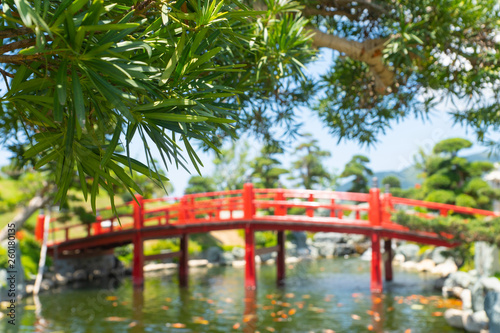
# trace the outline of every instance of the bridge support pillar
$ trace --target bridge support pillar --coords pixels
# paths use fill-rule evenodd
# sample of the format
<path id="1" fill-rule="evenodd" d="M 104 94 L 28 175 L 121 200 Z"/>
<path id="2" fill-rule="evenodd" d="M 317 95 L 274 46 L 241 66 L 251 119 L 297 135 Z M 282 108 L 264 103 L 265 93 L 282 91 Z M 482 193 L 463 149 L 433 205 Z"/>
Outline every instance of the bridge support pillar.
<path id="1" fill-rule="evenodd" d="M 372 244 L 372 249 L 371 272 L 371 283 L 370 288 L 373 293 L 381 293 L 383 290 L 383 286 L 381 270 L 381 256 L 380 241 L 380 237 L 377 232 L 373 232 L 371 236 Z"/>
<path id="2" fill-rule="evenodd" d="M 277 241 L 278 249 L 276 261 L 277 269 L 277 286 L 284 285 L 284 281 L 286 273 L 285 258 L 285 232 L 283 231 L 278 231 L 277 234 Z"/>
<path id="3" fill-rule="evenodd" d="M 132 272 L 133 288 L 143 288 L 144 284 L 144 271 L 143 269 L 144 263 L 143 240 L 140 231 L 138 231 L 134 234 L 133 243 L 134 247 L 133 252 L 133 267 Z"/>
<path id="4" fill-rule="evenodd" d="M 188 234 L 182 234 L 180 238 L 180 246 L 179 269 L 179 283 L 180 287 L 187 287 L 188 285 Z"/>
<path id="5" fill-rule="evenodd" d="M 245 268 L 245 288 L 252 290 L 256 289 L 256 277 L 255 254 L 254 231 L 248 224 L 245 230 L 245 261 L 246 259 Z"/>
<path id="6" fill-rule="evenodd" d="M 384 264 L 385 280 L 387 281 L 391 281 L 393 280 L 392 261 L 393 254 L 392 253 L 392 239 L 386 239 L 384 242 L 384 247 L 385 257 Z"/>

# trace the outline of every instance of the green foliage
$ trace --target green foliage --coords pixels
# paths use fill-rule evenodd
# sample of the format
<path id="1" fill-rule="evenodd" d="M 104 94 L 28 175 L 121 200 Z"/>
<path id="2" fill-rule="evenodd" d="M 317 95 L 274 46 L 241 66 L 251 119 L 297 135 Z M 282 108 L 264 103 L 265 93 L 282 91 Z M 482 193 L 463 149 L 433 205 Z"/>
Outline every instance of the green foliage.
<path id="1" fill-rule="evenodd" d="M 460 206 L 469 207 L 475 207 L 477 206 L 477 202 L 474 199 L 474 198 L 466 194 L 462 193 L 457 196 L 455 200 L 456 205 Z"/>
<path id="2" fill-rule="evenodd" d="M 345 166 L 343 171 L 340 176 L 341 178 L 353 177 L 351 188 L 348 190 L 351 192 L 356 192 L 367 193 L 369 190 L 369 176 L 373 175 L 372 171 L 367 165 L 370 161 L 368 157 L 361 155 L 354 155 L 351 159 Z"/>
<path id="3" fill-rule="evenodd" d="M 436 154 L 443 153 L 447 153 L 453 155 L 451 156 L 456 156 L 457 152 L 461 150 L 467 148 L 471 148 L 472 144 L 469 140 L 461 138 L 449 138 L 451 139 L 446 139 L 441 141 L 434 146 L 433 151 Z"/>
<path id="4" fill-rule="evenodd" d="M 211 192 L 216 191 L 216 185 L 212 177 L 206 177 L 198 176 L 194 175 L 196 176 L 191 176 L 188 182 L 188 185 L 184 191 L 185 194 L 191 194 L 198 193 Z"/>
<path id="5" fill-rule="evenodd" d="M 294 154 L 298 158 L 292 162 L 292 169 L 290 179 L 296 181 L 299 186 L 308 189 L 322 189 L 326 188 L 331 189 L 335 186 L 335 177 L 329 173 L 325 166 L 323 164 L 325 159 L 326 159 L 332 155 L 329 151 L 321 150 L 316 139 L 313 138 L 312 134 L 307 133 L 302 135 L 305 141 L 299 144 L 295 147 Z"/>
<path id="6" fill-rule="evenodd" d="M 453 138 L 444 140 L 436 144 L 432 154 L 427 154 L 421 151 L 417 165 L 423 172 L 424 180 L 421 191 L 416 191 L 409 196 L 416 199 L 424 198 L 428 201 L 453 204 L 476 208 L 487 209 L 491 209 L 492 200 L 499 197 L 497 191 L 491 188 L 489 184 L 480 177 L 486 172 L 492 170 L 493 166 L 490 162 L 484 161 L 470 162 L 463 158 L 456 155 L 463 149 L 471 147 L 471 143 L 467 140 L 459 138 Z"/>
<path id="7" fill-rule="evenodd" d="M 384 177 L 381 182 L 382 186 L 389 185 L 391 190 L 396 188 L 400 188 L 401 187 L 401 183 L 399 178 L 398 177 L 393 175 L 389 175 L 389 176 Z"/>
<path id="8" fill-rule="evenodd" d="M 439 236 L 451 242 L 455 241 L 466 244 L 477 241 L 483 241 L 500 246 L 500 218 L 485 219 L 472 217 L 468 218 L 464 218 L 460 216 L 439 216 L 434 218 L 428 219 L 414 215 L 410 215 L 398 210 L 392 217 L 392 221 L 407 227 L 411 230 L 436 233 Z"/>
<path id="9" fill-rule="evenodd" d="M 259 248 L 275 246 L 277 243 L 277 237 L 275 232 L 273 231 L 258 231 L 256 232 L 255 233 L 255 245 Z"/>
<path id="10" fill-rule="evenodd" d="M 254 97 L 237 96 L 255 89 L 273 92 L 276 83 L 302 71 L 302 62 L 307 61 L 313 53 L 308 46 L 309 35 L 302 30 L 307 20 L 288 14 L 295 12 L 297 5 L 285 8 L 279 2 L 269 9 L 269 15 L 251 10 L 239 2 L 223 1 L 180 1 L 172 3 L 117 3 L 108 0 L 91 2 L 42 0 L 38 2 L 8 0 L 3 3 L 0 30 L 6 34 L 10 53 L 1 50 L 2 71 L 10 76 L 7 91 L 0 98 L 2 111 L 1 136 L 15 140 L 16 147 L 23 147 L 17 154 L 39 170 L 45 170 L 56 186 L 54 202 L 66 202 L 69 187 L 79 181 L 85 200 L 89 197 L 95 213 L 95 202 L 99 189 L 106 190 L 114 207 L 113 197 L 118 186 L 131 193 L 144 193 L 133 173 L 138 172 L 160 185 L 168 180 L 155 165 L 149 147 L 150 143 L 157 148 L 166 167 L 174 165 L 186 168 L 188 161 L 198 170 L 201 162 L 192 146 L 196 142 L 216 150 L 222 136 L 235 136 L 233 123 L 238 119 L 238 109 Z M 135 136 L 142 140 L 148 165 L 130 158 L 130 143 Z M 261 14 L 258 25 L 254 19 Z M 185 147 L 184 153 L 180 147 L 181 142 Z"/>
<path id="11" fill-rule="evenodd" d="M 95 222 L 96 220 L 96 215 L 95 215 L 92 213 L 87 212 L 84 207 L 78 206 L 80 207 L 76 207 L 73 209 L 73 213 L 78 217 L 81 222 L 85 224 L 89 224 Z"/>
<path id="12" fill-rule="evenodd" d="M 248 171 L 248 166 L 250 162 L 248 156 L 250 147 L 247 141 L 240 140 L 232 143 L 230 147 L 226 149 L 222 149 L 220 154 L 213 160 L 215 167 L 212 177 L 213 178 L 218 190 L 231 190 L 242 189 L 244 184 L 249 176 Z"/>
<path id="13" fill-rule="evenodd" d="M 451 204 L 455 203 L 456 197 L 455 198 L 455 193 L 453 191 L 445 190 L 436 190 L 431 192 L 425 197 L 425 201 L 429 201 L 434 202 Z"/>
<path id="14" fill-rule="evenodd" d="M 275 156 L 283 153 L 283 149 L 272 146 L 265 146 L 260 150 L 260 155 L 253 159 L 249 166 L 252 168 L 252 181 L 257 188 L 278 188 L 280 184 L 280 176 L 289 172 L 287 170 L 280 167 L 281 163 Z"/>
<path id="15" fill-rule="evenodd" d="M 127 266 L 132 264 L 133 258 L 133 244 L 128 244 L 123 246 L 115 248 L 114 252 L 118 259 L 123 262 Z"/>
<path id="16" fill-rule="evenodd" d="M 7 269 L 8 267 L 8 254 L 7 249 L 2 246 L 0 246 L 0 269 Z M 4 281 L 0 282 L 2 283 L 2 284 L 6 282 Z"/>
<path id="17" fill-rule="evenodd" d="M 41 246 L 39 242 L 35 240 L 34 236 L 28 233 L 24 233 L 24 237 L 19 241 L 19 245 L 21 253 L 21 262 L 25 272 L 25 276 L 30 279 L 37 274 L 38 270 L 38 266 L 40 258 L 40 252 Z M 46 267 L 50 267 L 52 263 L 51 258 L 47 256 L 46 261 Z"/>

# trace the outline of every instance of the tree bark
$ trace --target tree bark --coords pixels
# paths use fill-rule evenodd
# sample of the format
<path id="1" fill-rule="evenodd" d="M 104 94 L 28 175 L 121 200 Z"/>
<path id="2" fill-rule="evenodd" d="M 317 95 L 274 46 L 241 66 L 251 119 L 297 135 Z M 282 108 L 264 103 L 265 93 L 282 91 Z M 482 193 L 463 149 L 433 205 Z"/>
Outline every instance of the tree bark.
<path id="1" fill-rule="evenodd" d="M 16 231 L 20 231 L 27 219 L 32 215 L 39 209 L 45 207 L 51 199 L 50 195 L 48 195 L 47 191 L 42 191 L 31 199 L 27 205 L 12 219 L 9 224 L 14 223 Z M 8 228 L 6 225 L 0 232 L 0 242 L 6 239 L 8 234 Z"/>
<path id="2" fill-rule="evenodd" d="M 376 88 L 379 93 L 384 93 L 388 87 L 392 85 L 394 81 L 394 72 L 384 64 L 382 56 L 382 51 L 388 39 L 379 39 L 367 40 L 363 42 L 359 42 L 342 38 L 331 34 L 324 33 L 317 29 L 309 28 L 308 30 L 314 34 L 313 39 L 313 46 L 318 47 L 326 47 L 340 52 L 354 60 L 365 62 L 370 68 L 374 76 L 376 83 Z"/>

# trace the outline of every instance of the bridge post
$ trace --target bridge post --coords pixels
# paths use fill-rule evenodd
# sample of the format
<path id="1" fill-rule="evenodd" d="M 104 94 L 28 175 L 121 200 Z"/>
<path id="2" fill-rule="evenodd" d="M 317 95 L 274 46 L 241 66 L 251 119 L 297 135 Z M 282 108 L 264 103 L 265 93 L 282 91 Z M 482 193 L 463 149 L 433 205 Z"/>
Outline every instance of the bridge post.
<path id="1" fill-rule="evenodd" d="M 137 202 L 133 201 L 133 206 L 134 210 L 133 214 L 134 220 L 134 226 L 135 232 L 133 236 L 133 244 L 134 248 L 133 253 L 133 263 L 132 276 L 133 284 L 134 288 L 142 288 L 144 284 L 144 272 L 143 268 L 144 264 L 144 260 L 143 241 L 141 231 L 144 223 L 143 204 L 143 197 L 139 195 L 136 195 Z"/>
<path id="2" fill-rule="evenodd" d="M 251 226 L 255 210 L 255 207 L 253 202 L 254 196 L 252 183 L 245 183 L 243 192 L 244 210 L 244 217 L 247 221 L 245 229 L 245 289 L 256 289 L 256 279 L 255 256 L 254 229 Z"/>
<path id="3" fill-rule="evenodd" d="M 382 292 L 383 288 L 382 278 L 381 271 L 381 260 L 380 239 L 380 235 L 376 229 L 380 228 L 381 224 L 381 216 L 380 193 L 380 189 L 374 187 L 370 189 L 369 196 L 369 217 L 373 230 L 371 235 L 372 247 L 371 274 L 371 283 L 370 288 L 372 292 L 377 293 Z"/>
<path id="4" fill-rule="evenodd" d="M 40 210 L 39 214 L 37 218 L 37 221 L 35 229 L 35 237 L 37 241 L 42 241 L 43 237 L 44 230 L 44 226 L 45 216 L 43 210 Z"/>
<path id="5" fill-rule="evenodd" d="M 102 220 L 102 216 L 98 215 L 96 216 L 96 220 L 93 225 L 93 231 L 94 235 L 98 235 L 101 234 L 102 230 L 101 224 Z"/>
<path id="6" fill-rule="evenodd" d="M 188 285 L 188 234 L 182 234 L 180 237 L 180 246 L 179 269 L 179 283 L 180 287 L 187 287 Z"/>
<path id="7" fill-rule="evenodd" d="M 386 257 L 384 263 L 385 280 L 387 281 L 391 281 L 393 280 L 392 259 L 392 239 L 385 239 L 384 244 L 384 250 Z"/>
<path id="8" fill-rule="evenodd" d="M 314 217 L 314 209 L 312 208 L 306 208 L 306 215 L 309 217 Z M 314 202 L 314 195 L 312 194 L 310 194 L 308 198 L 308 202 Z"/>
<path id="9" fill-rule="evenodd" d="M 282 231 L 277 231 L 277 242 L 278 250 L 276 259 L 277 277 L 277 286 L 283 285 L 286 273 L 285 258 L 285 232 L 281 230 Z M 283 216 L 287 214 L 287 210 L 286 206 L 278 205 L 275 209 L 275 216 Z M 276 201 L 285 201 L 284 191 L 280 188 L 276 194 Z"/>
<path id="10" fill-rule="evenodd" d="M 286 272 L 285 257 L 285 239 L 286 241 L 285 233 L 282 229 L 281 231 L 277 231 L 277 241 L 278 249 L 276 261 L 277 267 L 277 286 L 284 285 Z"/>
<path id="11" fill-rule="evenodd" d="M 384 265 L 385 281 L 392 281 L 393 279 L 392 260 L 393 256 L 392 249 L 392 239 L 389 238 L 384 240 L 384 248 L 385 256 Z M 392 208 L 391 201 L 392 195 L 386 188 L 386 192 L 383 197 L 382 201 L 382 205 L 381 222 L 384 223 L 391 223 L 391 212 Z"/>
<path id="12" fill-rule="evenodd" d="M 143 269 L 144 263 L 143 240 L 141 236 L 140 231 L 136 231 L 133 237 L 133 267 L 132 272 L 133 288 L 142 288 L 144 284 L 144 271 Z"/>
<path id="13" fill-rule="evenodd" d="M 255 255 L 254 231 L 248 223 L 245 230 L 245 289 L 256 289 L 256 278 Z"/>

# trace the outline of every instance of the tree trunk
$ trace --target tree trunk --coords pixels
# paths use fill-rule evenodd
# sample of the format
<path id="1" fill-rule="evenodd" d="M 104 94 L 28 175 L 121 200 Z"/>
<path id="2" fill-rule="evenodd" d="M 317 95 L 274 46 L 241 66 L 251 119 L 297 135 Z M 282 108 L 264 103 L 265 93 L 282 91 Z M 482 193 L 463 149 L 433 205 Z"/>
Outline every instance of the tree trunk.
<path id="1" fill-rule="evenodd" d="M 14 223 L 16 231 L 20 231 L 27 219 L 29 218 L 39 209 L 45 206 L 49 202 L 51 198 L 46 191 L 42 191 L 30 200 L 29 202 L 8 224 Z M 0 242 L 6 239 L 8 234 L 8 228 L 6 225 L 0 232 Z"/>

